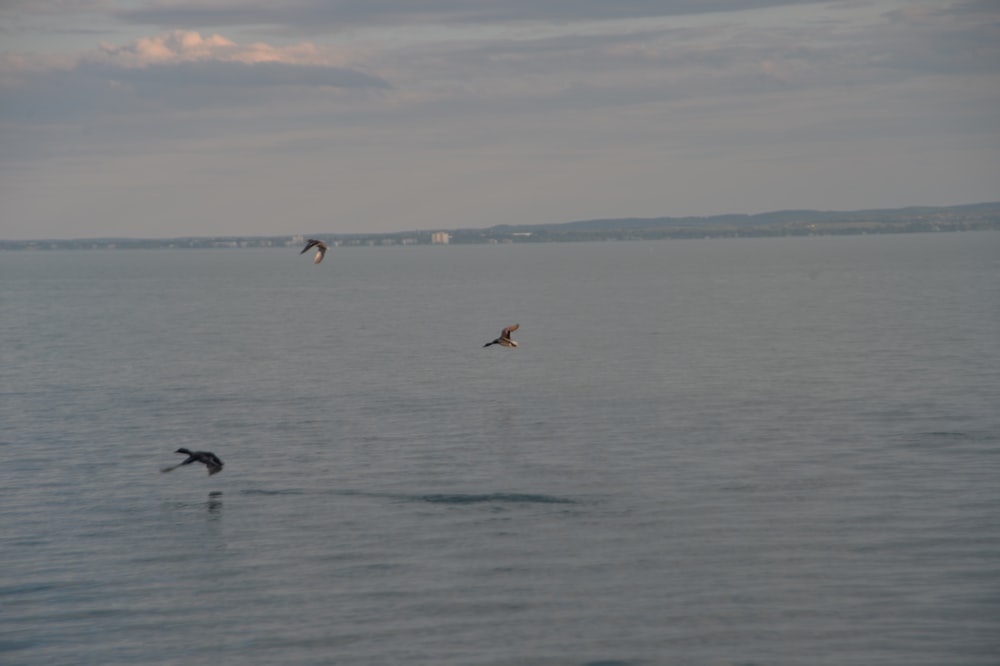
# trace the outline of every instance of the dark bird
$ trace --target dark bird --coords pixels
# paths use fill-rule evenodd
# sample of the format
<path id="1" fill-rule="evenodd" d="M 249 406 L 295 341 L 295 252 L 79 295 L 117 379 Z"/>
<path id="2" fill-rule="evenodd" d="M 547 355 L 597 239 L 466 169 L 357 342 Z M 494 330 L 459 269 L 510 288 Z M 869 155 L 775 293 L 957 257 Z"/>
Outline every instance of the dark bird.
<path id="1" fill-rule="evenodd" d="M 329 249 L 326 243 L 322 241 L 314 239 L 308 239 L 306 245 L 300 252 L 300 254 L 304 254 L 312 248 L 316 246 L 317 250 L 314 259 L 314 264 L 319 264 L 324 259 L 326 251 Z"/>
<path id="2" fill-rule="evenodd" d="M 186 448 L 180 448 L 174 453 L 179 453 L 187 455 L 187 459 L 176 465 L 164 468 L 160 471 L 165 473 L 182 466 L 197 462 L 205 464 L 208 470 L 208 474 L 212 475 L 221 471 L 223 467 L 224 463 L 213 453 L 205 451 L 191 451 Z"/>
<path id="3" fill-rule="evenodd" d="M 505 347 L 517 347 L 518 343 L 510 338 L 511 334 L 519 328 L 519 324 L 514 324 L 503 329 L 501 335 L 494 340 L 482 346 L 487 347 L 494 344 L 498 344 Z"/>

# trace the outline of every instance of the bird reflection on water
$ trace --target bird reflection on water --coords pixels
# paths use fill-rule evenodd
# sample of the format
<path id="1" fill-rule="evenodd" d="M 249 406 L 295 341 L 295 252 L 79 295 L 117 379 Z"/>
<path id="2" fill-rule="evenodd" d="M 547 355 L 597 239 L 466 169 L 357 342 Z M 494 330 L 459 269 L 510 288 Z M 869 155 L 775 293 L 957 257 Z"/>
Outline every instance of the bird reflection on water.
<path id="1" fill-rule="evenodd" d="M 219 491 L 212 491 L 200 499 L 190 498 L 186 501 L 178 500 L 168 500 L 163 502 L 162 507 L 164 511 L 172 516 L 171 520 L 176 520 L 180 515 L 189 518 L 199 515 L 209 523 L 215 523 L 221 520 L 223 513 L 223 493 Z M 186 522 L 186 518 L 180 522 Z"/>
<path id="2" fill-rule="evenodd" d="M 223 493 L 220 491 L 213 491 L 208 494 L 208 499 L 205 503 L 205 506 L 209 514 L 214 517 L 220 517 L 223 505 L 222 498 Z"/>

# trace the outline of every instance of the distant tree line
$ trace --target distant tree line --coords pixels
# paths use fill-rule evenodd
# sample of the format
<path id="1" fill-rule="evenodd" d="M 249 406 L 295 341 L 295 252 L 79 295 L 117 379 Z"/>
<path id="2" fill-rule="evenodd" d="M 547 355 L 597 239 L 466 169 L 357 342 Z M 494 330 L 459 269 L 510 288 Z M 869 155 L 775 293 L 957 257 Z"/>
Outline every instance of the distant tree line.
<path id="1" fill-rule="evenodd" d="M 820 211 L 782 211 L 753 215 L 725 215 L 708 217 L 603 219 L 551 224 L 503 225 L 480 229 L 447 229 L 448 244 L 457 244 L 617 241 L 733 237 L 758 237 L 939 232 L 1000 230 L 1000 202 L 947 207 L 924 207 L 842 212 Z M 168 239 L 114 238 L 35 240 L 0 240 L 0 250 L 232 248 L 299 247 L 304 236 L 265 236 L 188 237 Z M 310 236 L 322 237 L 334 246 L 391 246 L 426 245 L 434 242 L 435 234 L 431 230 L 375 234 L 324 234 L 317 232 Z"/>

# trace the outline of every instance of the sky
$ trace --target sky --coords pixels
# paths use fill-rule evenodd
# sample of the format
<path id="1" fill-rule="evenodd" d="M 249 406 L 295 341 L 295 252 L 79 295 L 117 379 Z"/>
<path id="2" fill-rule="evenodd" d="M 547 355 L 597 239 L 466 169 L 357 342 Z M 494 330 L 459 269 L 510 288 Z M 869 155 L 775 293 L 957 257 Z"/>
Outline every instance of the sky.
<path id="1" fill-rule="evenodd" d="M 565 222 L 597 218 L 708 215 L 796 209 L 848 210 L 1000 201 L 1000 0 L 96 0 L 0 0 L 0 239 L 371 233 Z"/>

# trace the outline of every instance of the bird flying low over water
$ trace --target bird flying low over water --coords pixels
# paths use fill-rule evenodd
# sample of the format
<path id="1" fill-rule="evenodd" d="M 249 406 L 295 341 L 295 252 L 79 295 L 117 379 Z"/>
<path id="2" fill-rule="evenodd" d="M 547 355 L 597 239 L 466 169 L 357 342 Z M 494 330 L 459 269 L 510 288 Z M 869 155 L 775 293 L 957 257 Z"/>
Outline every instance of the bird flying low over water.
<path id="1" fill-rule="evenodd" d="M 314 247 L 318 248 L 314 258 L 314 264 L 319 264 L 324 259 L 326 251 L 329 249 L 326 243 L 322 241 L 314 239 L 308 239 L 306 244 L 299 254 L 303 254 Z"/>
<path id="2" fill-rule="evenodd" d="M 500 336 L 494 340 L 483 345 L 484 348 L 494 344 L 497 344 L 506 347 L 517 347 L 518 343 L 510 338 L 511 333 L 519 328 L 519 324 L 515 324 L 504 328 Z"/>
<path id="3" fill-rule="evenodd" d="M 180 448 L 174 453 L 179 453 L 187 455 L 187 459 L 176 465 L 161 469 L 161 472 L 165 473 L 182 466 L 197 462 L 205 464 L 208 470 L 208 474 L 212 475 L 222 471 L 224 463 L 213 453 L 205 451 L 191 451 L 186 448 Z"/>

